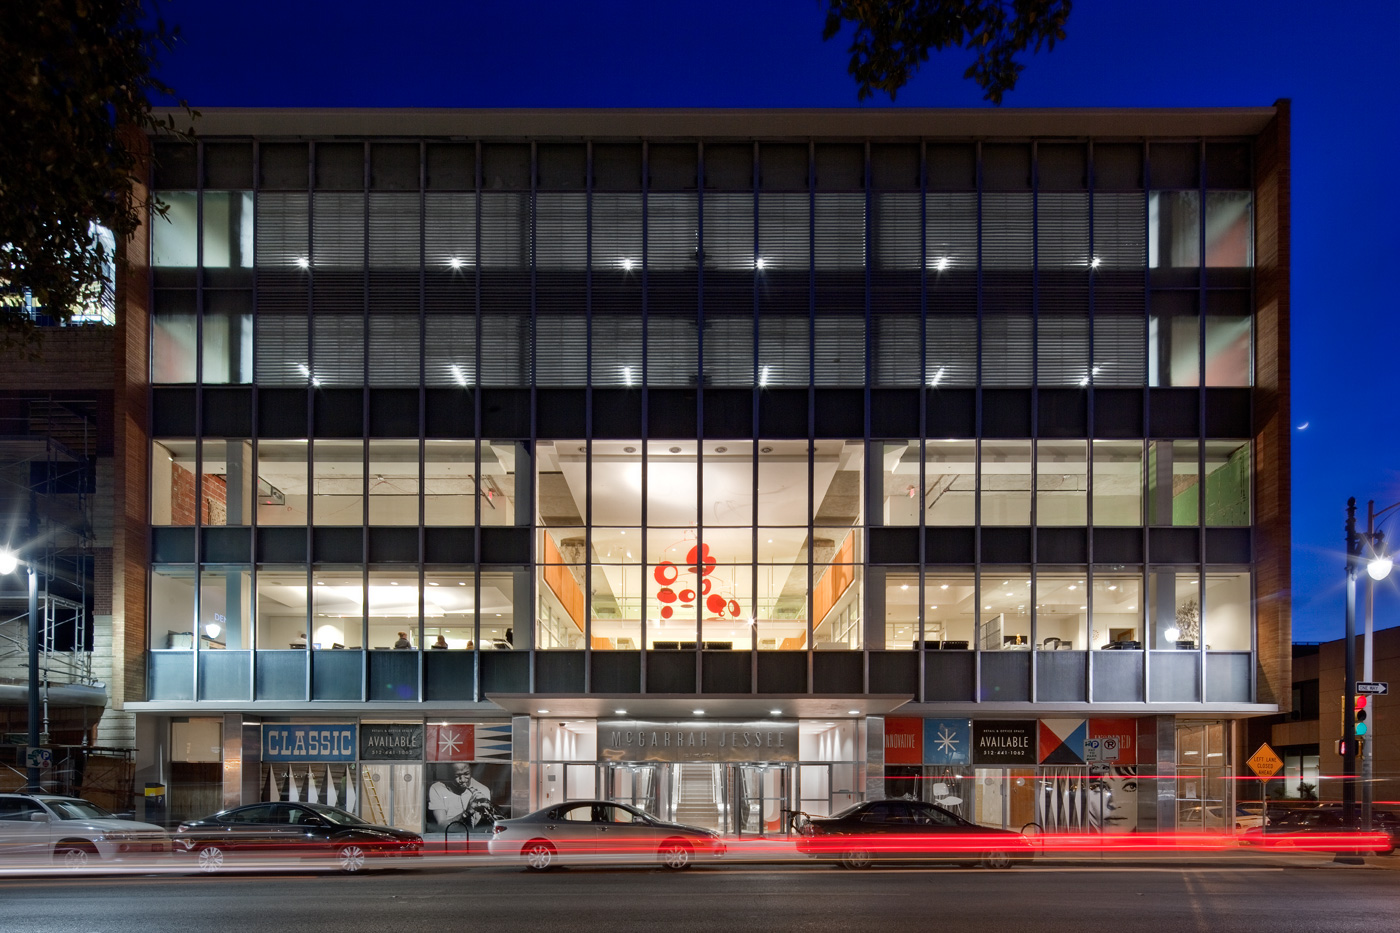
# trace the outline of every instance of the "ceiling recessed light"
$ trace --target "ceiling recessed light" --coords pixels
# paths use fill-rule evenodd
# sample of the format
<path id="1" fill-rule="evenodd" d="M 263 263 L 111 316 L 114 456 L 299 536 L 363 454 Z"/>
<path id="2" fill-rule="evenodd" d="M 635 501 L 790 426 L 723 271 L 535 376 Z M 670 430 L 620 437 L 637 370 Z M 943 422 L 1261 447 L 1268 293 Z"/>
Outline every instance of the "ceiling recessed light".
<path id="1" fill-rule="evenodd" d="M 429 581 L 427 585 L 434 586 L 438 586 L 441 585 L 437 582 L 433 581 Z"/>
<path id="2" fill-rule="evenodd" d="M 625 709 L 615 709 L 615 715 L 625 715 L 628 711 Z"/>
<path id="3" fill-rule="evenodd" d="M 399 585 L 398 581 L 391 581 L 390 585 L 395 586 Z"/>
<path id="4" fill-rule="evenodd" d="M 771 715 L 781 715 L 783 710 L 778 709 L 769 710 Z"/>
<path id="5" fill-rule="evenodd" d="M 633 446 L 624 447 L 624 452 L 630 454 L 636 452 L 637 448 Z"/>
<path id="6" fill-rule="evenodd" d="M 457 585 L 461 586 L 465 586 L 466 585 L 465 582 L 461 581 L 459 581 Z"/>
<path id="7" fill-rule="evenodd" d="M 706 712 L 702 709 L 697 709 L 693 710 L 693 715 L 701 716 Z"/>
<path id="8" fill-rule="evenodd" d="M 678 446 L 673 446 L 669 448 L 669 452 L 673 454 L 678 454 L 682 452 L 682 448 Z"/>
<path id="9" fill-rule="evenodd" d="M 728 448 L 725 446 L 720 446 L 715 448 L 715 452 L 719 454 L 727 453 Z"/>
<path id="10" fill-rule="evenodd" d="M 851 715 L 859 715 L 861 711 L 859 710 L 848 710 L 848 714 Z"/>
<path id="11" fill-rule="evenodd" d="M 548 714 L 550 711 L 547 709 L 538 709 L 536 714 Z"/>

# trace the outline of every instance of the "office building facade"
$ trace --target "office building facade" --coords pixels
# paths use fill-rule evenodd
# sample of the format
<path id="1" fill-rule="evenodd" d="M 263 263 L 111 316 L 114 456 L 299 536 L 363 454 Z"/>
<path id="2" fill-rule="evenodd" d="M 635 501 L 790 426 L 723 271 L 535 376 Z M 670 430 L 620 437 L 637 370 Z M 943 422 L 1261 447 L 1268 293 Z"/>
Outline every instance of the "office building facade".
<path id="1" fill-rule="evenodd" d="M 130 252 L 123 288 L 128 454 L 123 707 L 135 715 L 144 776 L 168 783 L 173 816 L 277 796 L 332 798 L 377 821 L 445 832 L 461 810 L 442 803 L 464 761 L 498 813 L 602 796 L 736 833 L 781 832 L 784 808 L 825 814 L 870 797 L 915 794 L 989 825 L 1133 829 L 1190 825 L 1230 798 L 1238 720 L 1288 704 L 1288 118 L 1286 104 L 1261 109 L 1162 111 L 210 111 L 200 120 L 198 143 L 152 139 L 151 190 L 169 209 Z"/>

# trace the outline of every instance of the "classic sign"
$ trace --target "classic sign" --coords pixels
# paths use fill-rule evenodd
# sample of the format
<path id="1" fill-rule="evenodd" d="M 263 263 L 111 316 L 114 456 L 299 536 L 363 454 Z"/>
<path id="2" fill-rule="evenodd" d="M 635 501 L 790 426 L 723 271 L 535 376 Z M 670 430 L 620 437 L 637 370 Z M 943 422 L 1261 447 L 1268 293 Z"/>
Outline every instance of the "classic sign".
<path id="1" fill-rule="evenodd" d="M 262 728 L 262 759 L 266 762 L 314 762 L 355 761 L 357 725 L 341 724 L 264 724 Z"/>

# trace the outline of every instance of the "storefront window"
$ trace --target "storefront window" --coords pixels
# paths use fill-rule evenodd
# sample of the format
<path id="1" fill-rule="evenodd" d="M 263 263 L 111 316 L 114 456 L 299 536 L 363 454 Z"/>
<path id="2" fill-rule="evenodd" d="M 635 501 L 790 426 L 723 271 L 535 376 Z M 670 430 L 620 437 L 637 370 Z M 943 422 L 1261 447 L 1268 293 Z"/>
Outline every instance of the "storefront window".
<path id="1" fill-rule="evenodd" d="M 1091 444 L 1093 463 L 1093 523 L 1097 526 L 1140 526 L 1142 522 L 1143 446 L 1140 441 L 1116 441 L 1094 440 Z"/>
<path id="2" fill-rule="evenodd" d="M 757 505 L 758 524 L 763 525 L 807 526 L 808 521 L 808 445 L 806 441 L 784 440 L 759 441 L 759 451 Z"/>
<path id="3" fill-rule="evenodd" d="M 1068 572 L 1047 571 L 1036 574 L 1036 636 L 1038 647 L 1044 650 L 1084 650 L 1088 615 L 1088 594 L 1083 570 Z"/>
<path id="4" fill-rule="evenodd" d="M 1029 525 L 1031 510 L 1031 441 L 983 441 L 981 447 L 980 481 L 981 493 L 981 524 L 986 525 Z"/>
<path id="5" fill-rule="evenodd" d="M 1029 649 L 1031 634 L 1031 601 L 1030 574 L 1024 570 L 988 568 L 982 572 L 980 583 L 980 599 L 981 607 L 979 644 L 982 650 Z"/>
<path id="6" fill-rule="evenodd" d="M 1144 616 L 1144 602 L 1142 598 L 1142 579 L 1140 575 L 1109 572 L 1096 572 L 1093 580 L 1091 648 L 1138 649 L 1144 647 L 1142 623 Z"/>
<path id="7" fill-rule="evenodd" d="M 1247 651 L 1251 649 L 1252 615 L 1251 579 L 1249 572 L 1207 574 L 1204 613 L 1204 633 L 1205 645 L 1208 650 L 1227 651 Z"/>
<path id="8" fill-rule="evenodd" d="M 1037 524 L 1044 526 L 1082 526 L 1087 523 L 1088 493 L 1088 468 L 1085 441 L 1038 441 L 1037 446 L 1036 479 L 1036 506 Z"/>
<path id="9" fill-rule="evenodd" d="M 1193 526 L 1198 523 L 1199 509 L 1199 441 L 1150 441 L 1148 445 L 1147 462 L 1148 519 L 1150 525 Z"/>
<path id="10" fill-rule="evenodd" d="M 260 440 L 257 445 L 257 517 L 259 525 L 306 525 L 308 516 L 308 442 L 304 440 Z"/>
<path id="11" fill-rule="evenodd" d="M 975 576 L 972 571 L 930 571 L 925 577 L 925 622 L 924 631 L 925 647 L 949 650 L 963 650 L 973 648 L 976 613 Z"/>
<path id="12" fill-rule="evenodd" d="M 805 530 L 787 529 L 760 529 L 760 559 L 769 554 L 778 559 L 772 563 L 760 563 L 758 567 L 758 590 L 755 625 L 759 650 L 804 650 L 808 647 L 807 632 L 807 598 L 809 590 Z M 783 561 L 784 554 L 794 555 Z"/>
<path id="13" fill-rule="evenodd" d="M 1196 650 L 1201 644 L 1201 598 L 1198 574 L 1162 569 L 1148 574 L 1147 589 L 1148 622 L 1150 629 L 1150 647 L 1157 649 Z"/>
<path id="14" fill-rule="evenodd" d="M 975 524 L 976 442 L 972 440 L 928 440 L 925 449 L 925 468 L 924 503 L 926 524 L 932 526 L 971 526 Z"/>
<path id="15" fill-rule="evenodd" d="M 715 565 L 711 571 L 703 576 L 701 591 L 697 596 L 701 610 L 701 636 L 704 647 L 713 650 L 749 650 L 752 646 L 754 627 L 749 623 L 753 617 L 752 564 L 746 563 L 740 565 Z M 708 593 L 703 590 L 707 581 L 709 585 Z"/>
<path id="16" fill-rule="evenodd" d="M 580 649 L 584 647 L 585 622 L 587 609 L 584 586 L 585 565 L 581 563 L 564 563 L 566 559 L 583 560 L 585 551 L 582 529 L 566 529 L 575 533 L 556 544 L 554 533 L 542 530 L 538 589 L 540 632 L 537 648 Z"/>

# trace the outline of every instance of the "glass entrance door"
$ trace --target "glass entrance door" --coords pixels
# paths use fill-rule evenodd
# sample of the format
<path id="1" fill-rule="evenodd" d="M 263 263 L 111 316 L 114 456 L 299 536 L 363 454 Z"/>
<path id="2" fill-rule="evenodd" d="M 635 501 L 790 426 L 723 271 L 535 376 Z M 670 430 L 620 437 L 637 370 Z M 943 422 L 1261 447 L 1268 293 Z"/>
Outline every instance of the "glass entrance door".
<path id="1" fill-rule="evenodd" d="M 743 763 L 731 766 L 731 813 L 733 817 L 732 831 L 739 835 L 782 835 L 785 831 L 785 810 L 791 807 L 793 766 L 789 764 L 755 763 Z"/>
<path id="2" fill-rule="evenodd" d="M 627 763 L 607 763 L 606 768 L 606 799 L 612 802 L 627 803 L 660 818 L 667 818 L 661 813 L 660 804 L 661 765 L 656 763 Z"/>

